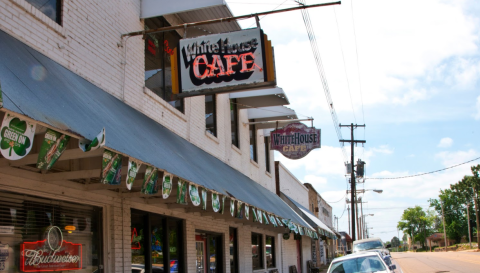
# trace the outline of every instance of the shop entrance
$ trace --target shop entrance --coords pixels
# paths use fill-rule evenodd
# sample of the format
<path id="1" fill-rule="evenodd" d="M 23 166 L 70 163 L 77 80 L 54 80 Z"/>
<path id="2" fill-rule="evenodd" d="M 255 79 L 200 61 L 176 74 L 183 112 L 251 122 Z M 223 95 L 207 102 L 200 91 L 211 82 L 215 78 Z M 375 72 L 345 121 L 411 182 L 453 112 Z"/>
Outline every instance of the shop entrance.
<path id="1" fill-rule="evenodd" d="M 223 257 L 222 253 L 223 248 L 222 243 L 223 245 L 222 235 L 204 232 L 197 231 L 195 235 L 196 241 L 196 273 L 223 273 Z"/>

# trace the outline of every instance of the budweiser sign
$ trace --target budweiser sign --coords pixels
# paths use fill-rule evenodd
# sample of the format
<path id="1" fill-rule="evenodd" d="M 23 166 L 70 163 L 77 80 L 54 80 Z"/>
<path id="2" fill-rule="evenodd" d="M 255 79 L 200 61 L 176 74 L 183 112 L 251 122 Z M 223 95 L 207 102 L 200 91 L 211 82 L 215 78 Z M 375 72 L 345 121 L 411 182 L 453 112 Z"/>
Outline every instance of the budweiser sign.
<path id="1" fill-rule="evenodd" d="M 65 241 L 60 232 L 60 238 L 58 235 L 59 227 L 52 227 L 53 232 L 49 231 L 46 239 L 41 241 L 33 242 L 23 242 L 20 247 L 20 271 L 25 272 L 52 271 L 78 270 L 82 268 L 82 245 Z"/>
<path id="2" fill-rule="evenodd" d="M 292 159 L 299 159 L 304 157 L 312 150 L 316 148 L 320 148 L 320 129 L 311 128 L 301 123 L 291 123 L 283 128 L 270 132 L 270 147 L 272 150 L 276 150 L 282 153 L 286 157 Z"/>

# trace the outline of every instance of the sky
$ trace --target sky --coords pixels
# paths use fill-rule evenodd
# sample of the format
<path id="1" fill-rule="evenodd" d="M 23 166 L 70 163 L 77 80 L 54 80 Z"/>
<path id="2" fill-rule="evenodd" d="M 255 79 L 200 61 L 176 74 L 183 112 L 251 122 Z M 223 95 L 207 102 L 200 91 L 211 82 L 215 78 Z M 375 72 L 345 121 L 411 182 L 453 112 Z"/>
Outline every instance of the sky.
<path id="1" fill-rule="evenodd" d="M 383 189 L 382 195 L 368 190 L 362 195 L 364 213 L 375 215 L 366 217 L 369 233 L 388 241 L 398 234 L 396 227 L 405 208 L 419 205 L 428 210 L 429 198 L 438 198 L 439 190 L 447 188 L 471 173 L 470 166 L 480 164 L 479 160 L 440 172 L 411 178 L 385 180 L 380 178 L 391 178 L 419 174 L 442 169 L 480 157 L 480 2 L 473 0 L 424 0 L 420 1 L 344 0 L 340 5 L 308 9 L 317 42 L 334 107 L 341 124 L 366 124 L 365 128 L 354 129 L 355 139 L 366 140 L 364 147 L 358 145 L 355 149 L 355 162 L 359 158 L 366 162 L 366 181 L 356 187 L 362 189 Z M 344 158 L 313 56 L 305 25 L 300 10 L 260 17 L 260 25 L 274 46 L 277 84 L 285 90 L 290 102 L 289 108 L 295 109 L 299 118 L 314 117 L 314 127 L 321 129 L 322 147 L 311 152 L 300 160 L 289 160 L 276 152 L 275 159 L 281 161 L 300 181 L 310 183 L 333 208 L 333 214 L 338 217 L 339 230 L 349 232 L 345 199 L 347 184 L 344 164 L 350 157 L 350 147 L 345 147 L 348 158 Z M 294 0 L 226 0 L 234 16 L 297 6 Z M 239 21 L 243 28 L 255 27 L 255 19 Z M 342 128 L 343 139 L 351 138 L 349 128 Z M 315 4 L 323 2 L 312 0 L 306 4 Z"/>

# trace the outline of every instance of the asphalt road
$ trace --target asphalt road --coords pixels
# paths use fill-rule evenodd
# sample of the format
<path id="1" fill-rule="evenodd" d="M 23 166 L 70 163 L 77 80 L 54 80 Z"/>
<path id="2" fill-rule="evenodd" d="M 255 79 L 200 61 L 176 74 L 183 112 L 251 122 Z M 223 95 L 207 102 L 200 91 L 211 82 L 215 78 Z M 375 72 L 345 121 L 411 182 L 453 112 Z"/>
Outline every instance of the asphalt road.
<path id="1" fill-rule="evenodd" d="M 477 272 L 480 273 L 480 252 L 450 252 L 444 253 L 440 252 L 414 253 L 407 253 L 403 252 L 397 253 L 392 252 L 391 255 L 404 272 L 402 273 L 460 273 L 458 272 L 467 273 L 473 273 Z"/>

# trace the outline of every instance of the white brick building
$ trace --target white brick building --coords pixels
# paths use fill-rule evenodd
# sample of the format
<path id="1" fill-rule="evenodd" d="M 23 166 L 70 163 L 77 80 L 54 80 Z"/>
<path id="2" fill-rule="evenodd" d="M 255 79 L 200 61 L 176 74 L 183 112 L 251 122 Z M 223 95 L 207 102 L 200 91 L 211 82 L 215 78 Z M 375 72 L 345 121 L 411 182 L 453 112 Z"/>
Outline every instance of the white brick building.
<path id="1" fill-rule="evenodd" d="M 52 0 L 45 3 L 34 0 L 0 0 L 0 85 L 3 95 L 2 118 L 11 115 L 37 127 L 28 152 L 21 160 L 0 159 L 0 249 L 5 248 L 4 273 L 48 271 L 52 268 L 80 272 L 162 272 L 166 270 L 173 272 L 288 272 L 290 266 L 297 265 L 299 272 L 306 271 L 306 261 L 311 259 L 309 236 L 282 238 L 290 229 L 253 221 L 253 207 L 263 211 L 266 216 L 289 219 L 303 230 L 312 229 L 277 196 L 273 152 L 268 149 L 268 140 L 263 130 L 247 124 L 255 118 L 228 93 L 206 96 L 196 96 L 174 101 L 171 76 L 173 59 L 166 42 L 173 46 L 180 38 L 240 30 L 239 25 L 234 22 L 191 28 L 174 30 L 164 34 L 140 35 L 122 39 L 122 34 L 232 15 L 226 6 L 198 7 L 194 10 L 182 11 L 179 3 L 168 3 L 168 15 L 162 13 L 162 4 L 151 10 L 156 16 L 142 18 L 142 4 L 153 2 L 136 0 L 94 1 Z M 71 138 L 63 154 L 50 170 L 41 170 L 35 167 L 44 145 L 44 136 L 50 129 Z M 141 192 L 147 165 L 158 168 L 160 181 L 163 173 L 172 173 L 174 185 L 171 196 L 163 199 L 161 195 L 146 195 Z M 121 185 L 107 185 L 100 183 L 104 148 L 123 156 Z M 178 203 L 176 181 L 183 181 L 208 190 L 207 209 Z M 281 191 L 290 191 L 298 201 L 308 207 L 307 189 L 283 167 L 281 176 L 292 183 Z M 105 147 L 85 153 L 78 149 L 79 140 L 92 139 L 105 127 Z M 129 157 L 143 162 L 130 192 L 124 184 Z M 226 212 L 222 214 L 211 210 L 212 192 L 224 196 Z M 241 208 L 242 219 L 230 216 L 228 210 L 231 199 Z M 36 263 L 32 255 L 43 255 L 40 250 L 54 251 L 44 261 Z M 138 158 L 132 146 L 149 154 L 148 159 Z M 208 131 L 210 115 L 214 116 L 214 135 Z M 69 257 L 69 263 L 52 262 L 58 256 Z M 59 248 L 45 243 L 56 242 Z M 245 210 L 251 213 L 246 220 Z M 254 196 L 246 201 L 243 196 Z"/>

